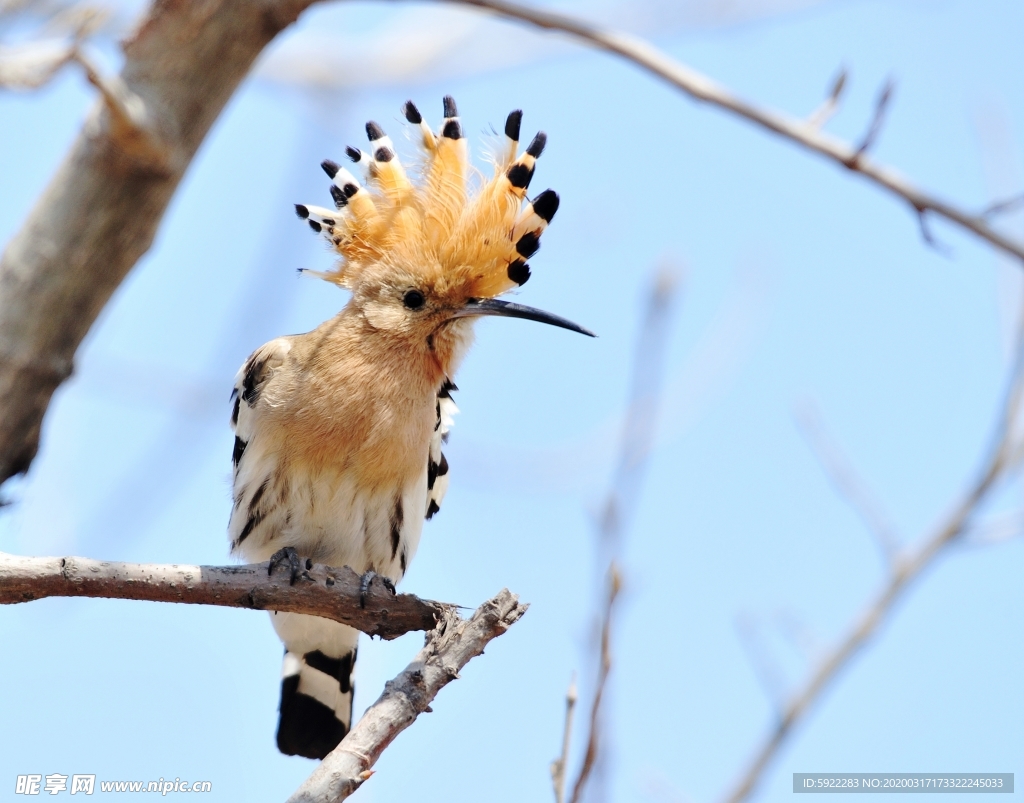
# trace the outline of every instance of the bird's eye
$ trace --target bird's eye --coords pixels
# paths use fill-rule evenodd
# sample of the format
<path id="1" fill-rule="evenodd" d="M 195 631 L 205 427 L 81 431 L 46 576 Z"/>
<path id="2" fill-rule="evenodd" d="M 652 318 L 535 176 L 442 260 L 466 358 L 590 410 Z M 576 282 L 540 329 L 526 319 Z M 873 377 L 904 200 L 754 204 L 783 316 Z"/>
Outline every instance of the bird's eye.
<path id="1" fill-rule="evenodd" d="M 425 296 L 419 291 L 414 289 L 406 292 L 403 298 L 403 302 L 406 307 L 413 310 L 420 309 L 425 304 Z"/>

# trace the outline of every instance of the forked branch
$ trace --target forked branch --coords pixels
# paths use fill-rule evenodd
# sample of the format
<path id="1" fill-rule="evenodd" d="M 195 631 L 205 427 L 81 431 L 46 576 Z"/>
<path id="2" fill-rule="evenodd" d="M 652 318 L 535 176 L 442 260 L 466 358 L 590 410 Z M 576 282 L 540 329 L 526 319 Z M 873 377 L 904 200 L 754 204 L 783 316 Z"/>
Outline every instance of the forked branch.
<path id="1" fill-rule="evenodd" d="M 574 673 L 566 694 L 566 705 L 562 747 L 560 757 L 551 762 L 550 770 L 555 803 L 564 803 L 565 795 L 566 770 L 571 744 L 572 729 L 575 706 L 578 699 L 578 690 Z"/>
<path id="2" fill-rule="evenodd" d="M 617 567 L 613 562 L 609 568 L 607 596 L 602 618 L 599 654 L 599 666 L 596 687 L 591 703 L 587 741 L 583 761 L 570 798 L 570 803 L 581 803 L 589 780 L 598 760 L 600 748 L 602 705 L 612 665 L 612 651 L 611 644 L 612 622 L 616 601 L 621 590 L 621 577 Z"/>
<path id="3" fill-rule="evenodd" d="M 372 768 L 386 747 L 422 713 L 430 711 L 430 704 L 441 689 L 459 676 L 459 671 L 474 657 L 481 654 L 490 641 L 503 633 L 525 613 L 528 606 L 520 603 L 517 597 L 506 589 L 479 607 L 469 619 L 463 620 L 450 608 L 446 611 L 435 629 L 428 634 L 425 645 L 404 671 L 386 685 L 384 691 L 337 747 L 323 761 L 308 779 L 289 799 L 288 803 L 334 803 L 350 796 L 373 774 Z"/>

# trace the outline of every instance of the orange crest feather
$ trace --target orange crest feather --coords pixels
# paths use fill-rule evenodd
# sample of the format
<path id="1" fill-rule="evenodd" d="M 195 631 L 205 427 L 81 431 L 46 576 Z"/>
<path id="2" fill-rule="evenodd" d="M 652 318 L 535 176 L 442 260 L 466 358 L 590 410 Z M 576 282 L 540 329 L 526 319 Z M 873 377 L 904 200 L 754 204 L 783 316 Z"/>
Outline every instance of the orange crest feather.
<path id="1" fill-rule="evenodd" d="M 522 111 L 513 111 L 506 120 L 504 149 L 495 159 L 495 174 L 474 195 L 469 192 L 470 169 L 467 145 L 453 98 L 444 98 L 444 119 L 439 134 L 433 132 L 410 100 L 402 108 L 407 121 L 416 126 L 425 157 L 421 180 L 414 184 L 403 169 L 391 141 L 376 122 L 366 123 L 370 153 L 349 147 L 348 156 L 364 169 L 367 179 L 365 187 L 349 171 L 328 160 L 322 166 L 332 179 L 331 191 L 336 210 L 296 204 L 296 211 L 317 233 L 326 238 L 341 258 L 335 271 L 315 274 L 326 280 L 351 289 L 376 278 L 379 270 L 397 266 L 428 281 L 460 284 L 468 297 L 491 298 L 526 283 L 531 273 L 526 261 L 538 250 L 540 236 L 558 209 L 557 193 L 548 189 L 523 205 L 536 162 L 544 148 L 546 136 L 539 132 L 524 153 L 517 154 Z"/>

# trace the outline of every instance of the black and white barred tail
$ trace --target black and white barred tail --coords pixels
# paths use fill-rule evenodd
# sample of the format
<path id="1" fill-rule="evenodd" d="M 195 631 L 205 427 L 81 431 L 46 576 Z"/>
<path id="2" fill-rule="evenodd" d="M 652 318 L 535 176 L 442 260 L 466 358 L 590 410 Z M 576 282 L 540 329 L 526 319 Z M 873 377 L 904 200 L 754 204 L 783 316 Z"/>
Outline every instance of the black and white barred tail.
<path id="1" fill-rule="evenodd" d="M 308 616 L 275 612 L 271 617 L 286 646 L 282 675 L 277 744 L 282 753 L 321 760 L 340 743 L 351 727 L 354 690 L 353 675 L 357 652 L 356 648 L 357 632 L 337 623 Z M 319 649 L 310 649 L 315 642 Z"/>

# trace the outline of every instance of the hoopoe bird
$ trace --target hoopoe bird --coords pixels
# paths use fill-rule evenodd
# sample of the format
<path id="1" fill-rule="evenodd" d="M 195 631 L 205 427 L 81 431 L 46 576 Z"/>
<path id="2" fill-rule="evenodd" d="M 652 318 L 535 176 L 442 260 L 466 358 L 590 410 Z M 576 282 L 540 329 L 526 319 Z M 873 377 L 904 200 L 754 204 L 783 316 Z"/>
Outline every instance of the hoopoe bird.
<path id="1" fill-rule="evenodd" d="M 270 571 L 287 562 L 295 581 L 302 561 L 348 567 L 363 575 L 363 589 L 377 576 L 392 587 L 402 579 L 419 543 L 423 522 L 438 512 L 447 488 L 449 467 L 442 450 L 455 411 L 453 375 L 472 341 L 472 322 L 482 316 L 516 317 L 546 323 L 593 336 L 588 330 L 550 313 L 495 298 L 526 283 L 539 239 L 560 205 L 557 193 L 547 189 L 529 201 L 526 193 L 547 137 L 541 133 L 519 154 L 521 111 L 509 113 L 493 176 L 471 194 L 471 168 L 455 101 L 446 96 L 440 134 L 435 134 L 410 100 L 402 109 L 426 155 L 416 183 L 404 171 L 391 141 L 376 122 L 366 123 L 370 151 L 347 148 L 348 157 L 366 172 L 366 184 L 335 162 L 324 161 L 335 209 L 296 204 L 297 215 L 341 257 L 334 270 L 315 275 L 351 291 L 351 299 L 338 314 L 309 333 L 278 338 L 257 349 L 240 368 L 233 391 L 233 507 L 228 528 L 232 553 L 250 562 L 270 561 Z M 321 759 L 337 745 L 351 726 L 357 631 L 340 623 L 308 615 L 271 612 L 272 624 L 285 646 L 277 743 L 283 753 Z"/>

